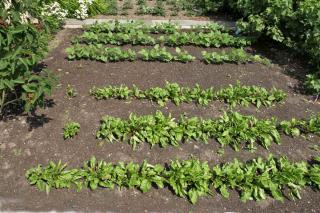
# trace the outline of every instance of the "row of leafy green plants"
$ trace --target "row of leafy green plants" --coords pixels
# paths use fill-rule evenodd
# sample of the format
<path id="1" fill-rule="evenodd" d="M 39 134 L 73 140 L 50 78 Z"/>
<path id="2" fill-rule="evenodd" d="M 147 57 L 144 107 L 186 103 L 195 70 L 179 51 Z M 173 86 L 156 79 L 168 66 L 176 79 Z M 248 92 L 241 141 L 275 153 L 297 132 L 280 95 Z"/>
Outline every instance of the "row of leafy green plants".
<path id="1" fill-rule="evenodd" d="M 213 87 L 205 89 L 201 88 L 198 84 L 192 87 L 183 87 L 176 83 L 166 82 L 165 87 L 153 87 L 143 90 L 140 89 L 134 85 L 132 89 L 131 89 L 124 85 L 118 86 L 108 86 L 100 88 L 94 87 L 90 90 L 90 94 L 98 100 L 105 99 L 120 99 L 127 100 L 132 98 L 152 100 L 156 102 L 161 106 L 166 105 L 169 100 L 178 105 L 185 103 L 194 102 L 201 105 L 206 106 L 212 101 L 221 100 L 233 107 L 237 105 L 248 106 L 252 104 L 259 108 L 262 106 L 271 106 L 276 103 L 284 101 L 287 95 L 281 90 L 275 89 L 275 88 L 269 91 L 265 88 L 256 86 L 245 86 L 240 84 L 238 81 L 236 85 L 229 85 L 228 87 L 216 90 Z"/>
<path id="2" fill-rule="evenodd" d="M 123 49 L 119 47 L 108 47 L 101 45 L 103 44 L 87 45 L 76 44 L 66 49 L 68 59 L 73 60 L 88 59 L 103 62 L 134 61 L 140 59 L 144 61 L 176 62 L 186 63 L 194 61 L 196 58 L 188 53 L 186 50 L 183 50 L 178 47 L 175 50 L 175 54 L 173 54 L 164 47 L 156 45 L 152 48 L 147 49 L 143 48 L 138 53 L 134 50 L 130 49 Z M 241 48 L 237 49 L 233 49 L 226 51 L 224 50 L 220 52 L 210 52 L 202 51 L 202 61 L 209 64 L 234 63 L 240 64 L 241 63 L 247 63 L 254 62 L 263 64 L 268 65 L 270 64 L 269 60 L 259 55 L 254 55 L 247 53 L 244 49 Z"/>
<path id="3" fill-rule="evenodd" d="M 87 27 L 82 35 L 76 37 L 73 41 L 73 43 L 77 43 L 98 44 L 96 43 L 119 45 L 129 44 L 136 45 L 148 45 L 163 44 L 169 46 L 177 46 L 190 45 L 208 47 L 243 47 L 251 44 L 251 38 L 248 37 L 236 36 L 229 30 L 218 24 L 197 25 L 193 27 L 192 31 L 184 32 L 181 30 L 179 26 L 171 22 L 158 24 L 150 26 L 140 22 L 129 22 L 125 23 L 113 22 L 96 24 Z M 155 37 L 149 34 L 165 34 L 165 36 Z"/>
<path id="4" fill-rule="evenodd" d="M 179 146 L 181 142 L 192 141 L 200 141 L 207 144 L 210 139 L 215 139 L 222 147 L 226 146 L 230 146 L 237 151 L 242 147 L 253 151 L 256 149 L 255 144 L 259 144 L 268 149 L 273 142 L 277 144 L 281 144 L 281 138 L 280 133 L 293 137 L 297 137 L 301 135 L 310 134 L 320 135 L 320 114 L 311 116 L 309 119 L 295 119 L 278 122 L 276 118 L 266 119 L 259 119 L 253 116 L 249 116 L 243 115 L 237 112 L 226 112 L 218 118 L 212 119 L 204 119 L 197 117 L 193 117 L 189 118 L 185 115 L 181 115 L 178 121 L 170 115 L 165 115 L 159 111 L 154 114 L 141 116 L 131 113 L 128 119 L 123 119 L 111 116 L 105 116 L 101 121 L 100 127 L 96 134 L 98 139 L 104 139 L 110 142 L 121 141 L 128 141 L 131 146 L 135 149 L 140 143 L 147 143 L 152 146 L 157 145 L 161 147 L 174 146 Z"/>
<path id="5" fill-rule="evenodd" d="M 148 45 L 163 44 L 163 45 L 176 47 L 177 46 L 184 46 L 189 45 L 205 47 L 242 47 L 247 46 L 251 44 L 250 40 L 242 37 L 235 37 L 227 33 L 215 32 L 206 33 L 186 32 L 180 32 L 173 34 L 162 36 L 156 38 L 150 35 L 146 34 L 141 31 L 134 31 L 136 32 L 124 33 L 100 33 L 86 32 L 82 35 L 73 40 L 73 43 L 100 44 L 125 45 L 125 44 L 140 45 Z"/>
<path id="6" fill-rule="evenodd" d="M 45 106 L 45 95 L 49 95 L 56 80 L 55 76 L 49 71 L 45 69 L 41 71 L 34 69 L 45 55 L 47 51 L 48 42 L 51 38 L 51 35 L 57 31 L 63 23 L 64 14 L 59 8 L 55 8 L 54 13 L 51 10 L 52 5 L 45 5 L 46 1 L 36 0 L 37 1 L 28 0 L 22 1 L 13 0 L 9 1 L 1 1 L 0 4 L 0 119 L 4 116 L 5 112 L 17 110 L 18 111 L 23 108 L 26 111 L 34 110 L 37 106 Z"/>
<path id="7" fill-rule="evenodd" d="M 187 199 L 194 205 L 202 196 L 212 196 L 214 188 L 224 197 L 229 198 L 229 190 L 237 190 L 240 194 L 241 201 L 254 200 L 263 200 L 270 196 L 278 200 L 283 201 L 288 194 L 293 198 L 301 198 L 300 192 L 303 188 L 308 186 L 316 190 L 320 190 L 320 157 L 315 157 L 312 163 L 303 161 L 297 162 L 293 162 L 284 157 L 277 159 L 270 155 L 268 159 L 258 158 L 243 163 L 235 159 L 233 162 L 215 165 L 212 169 L 207 163 L 195 158 L 184 160 L 175 160 L 165 166 L 159 164 L 153 165 L 145 161 L 141 164 L 130 162 L 126 163 L 120 162 L 116 164 L 108 163 L 104 161 L 97 161 L 95 157 L 84 163 L 83 167 L 79 168 L 68 169 L 66 164 L 50 162 L 47 166 L 38 165 L 37 167 L 29 169 L 26 173 L 26 177 L 30 184 L 35 185 L 39 190 L 48 192 L 52 189 L 75 188 L 79 191 L 83 188 L 88 188 L 92 190 L 99 188 L 103 188 L 114 189 L 115 187 L 132 189 L 135 188 L 144 193 L 148 192 L 152 187 L 161 188 L 167 187 L 172 190 L 175 195 Z"/>
<path id="8" fill-rule="evenodd" d="M 254 152 L 256 148 L 255 144 L 259 144 L 268 149 L 272 143 L 281 144 L 281 134 L 293 137 L 310 134 L 320 135 L 320 114 L 311 116 L 309 119 L 297 119 L 285 120 L 278 123 L 276 118 L 266 119 L 259 119 L 253 116 L 248 116 L 235 112 L 226 112 L 218 118 L 212 119 L 204 119 L 197 117 L 193 117 L 189 118 L 184 114 L 177 120 L 170 115 L 166 116 L 158 110 L 155 114 L 139 116 L 135 114 L 131 113 L 128 119 L 123 119 L 111 116 L 106 116 L 101 120 L 101 124 L 96 134 L 96 138 L 112 142 L 118 141 L 127 142 L 135 149 L 142 143 L 147 143 L 153 146 L 158 145 L 161 147 L 174 146 L 176 147 L 185 142 L 194 140 L 208 144 L 209 139 L 215 139 L 222 147 L 231 146 L 234 150 L 239 151 L 242 147 Z M 73 138 L 80 130 L 80 124 L 76 122 L 72 121 L 66 124 L 64 128 L 64 139 Z"/>
<path id="9" fill-rule="evenodd" d="M 157 23 L 153 25 L 148 25 L 142 21 L 130 21 L 122 22 L 115 20 L 117 21 L 113 21 L 98 23 L 83 27 L 85 32 L 100 33 L 124 33 L 129 34 L 135 32 L 139 32 L 147 34 L 173 34 L 183 32 L 183 31 L 179 25 L 171 21 L 167 22 Z M 193 31 L 206 33 L 213 32 L 224 32 L 235 33 L 230 29 L 222 25 L 215 23 L 209 23 L 202 25 L 196 25 L 192 26 L 191 30 Z"/>

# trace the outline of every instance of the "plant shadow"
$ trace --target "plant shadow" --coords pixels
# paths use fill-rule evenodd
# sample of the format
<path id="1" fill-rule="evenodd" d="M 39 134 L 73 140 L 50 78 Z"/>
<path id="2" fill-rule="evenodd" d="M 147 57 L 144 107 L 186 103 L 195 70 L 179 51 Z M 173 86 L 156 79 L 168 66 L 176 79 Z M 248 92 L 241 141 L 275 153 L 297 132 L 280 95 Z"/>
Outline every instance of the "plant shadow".
<path id="1" fill-rule="evenodd" d="M 283 71 L 283 73 L 299 81 L 297 85 L 291 85 L 288 87 L 294 91 L 294 92 L 299 94 L 308 95 L 305 88 L 304 83 L 307 74 L 309 74 L 312 69 L 306 56 L 303 56 L 296 51 L 269 39 L 261 39 L 249 48 L 246 49 L 250 52 L 254 54 L 258 54 L 270 60 L 272 64 L 278 65 Z"/>
<path id="2" fill-rule="evenodd" d="M 28 113 L 25 112 L 22 104 L 16 104 L 14 105 L 8 106 L 4 111 L 4 112 L 1 118 L 0 116 L 0 121 L 6 122 L 8 121 L 17 119 L 19 117 L 26 117 L 26 121 L 29 126 L 29 131 L 31 131 L 34 129 L 41 127 L 45 124 L 50 122 L 53 119 L 42 113 L 41 115 L 37 115 L 36 113 L 36 109 L 33 110 Z M 44 103 L 44 107 L 42 108 L 51 108 L 55 106 L 55 102 L 51 99 L 46 99 Z"/>

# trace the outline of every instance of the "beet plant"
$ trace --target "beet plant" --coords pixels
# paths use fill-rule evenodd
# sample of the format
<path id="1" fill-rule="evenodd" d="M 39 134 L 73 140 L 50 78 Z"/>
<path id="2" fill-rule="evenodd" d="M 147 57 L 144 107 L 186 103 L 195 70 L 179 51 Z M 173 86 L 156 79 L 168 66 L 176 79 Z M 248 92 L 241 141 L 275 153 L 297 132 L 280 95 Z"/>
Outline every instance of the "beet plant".
<path id="1" fill-rule="evenodd" d="M 84 187 L 94 190 L 101 188 L 115 189 L 115 185 L 120 188 L 135 188 L 144 193 L 148 192 L 152 187 L 162 188 L 167 187 L 176 195 L 186 199 L 194 205 L 202 196 L 213 196 L 213 192 L 211 188 L 216 189 L 223 197 L 228 198 L 230 190 L 235 190 L 239 192 L 241 201 L 256 200 L 265 200 L 269 196 L 277 200 L 283 201 L 287 194 L 293 199 L 297 198 L 301 199 L 300 191 L 306 187 L 310 187 L 317 191 L 320 189 L 320 157 L 313 158 L 313 163 L 305 161 L 295 162 L 291 161 L 286 157 L 275 158 L 271 155 L 266 159 L 259 157 L 246 162 L 241 162 L 236 159 L 232 162 L 228 162 L 210 167 L 208 163 L 193 157 L 185 160 L 173 160 L 165 167 L 159 164 L 152 165 L 145 161 L 140 164 L 129 162 L 128 163 L 120 162 L 116 164 L 109 163 L 102 160 L 98 162 L 94 156 L 80 168 L 67 169 L 67 165 L 60 162 L 56 163 L 51 161 L 47 166 L 38 165 L 37 167 L 31 168 L 26 172 L 26 178 L 30 185 L 34 185 L 41 191 L 46 191 L 48 194 L 51 189 L 75 188 L 79 191 Z"/>
<path id="2" fill-rule="evenodd" d="M 211 87 L 206 89 L 202 88 L 198 85 L 191 87 L 183 87 L 176 83 L 165 82 L 167 83 L 164 87 L 153 87 L 142 90 L 135 86 L 131 89 L 123 85 L 119 87 L 115 86 L 109 86 L 101 88 L 97 88 L 95 87 L 90 90 L 90 94 L 99 100 L 112 98 L 117 99 L 127 99 L 131 98 L 144 99 L 148 99 L 156 102 L 161 106 L 166 105 L 168 101 L 171 101 L 177 105 L 184 103 L 193 102 L 205 106 L 211 102 L 217 100 L 223 101 L 233 107 L 238 105 L 245 106 L 252 104 L 259 108 L 262 106 L 271 106 L 277 103 L 284 101 L 287 95 L 282 91 L 274 88 L 268 91 L 266 88 L 255 86 L 245 86 L 240 84 L 238 81 L 236 85 L 230 85 L 227 87 L 217 90 Z"/>
<path id="3" fill-rule="evenodd" d="M 248 54 L 245 50 L 241 49 L 232 49 L 231 51 L 225 52 L 227 51 L 218 52 L 214 52 L 208 53 L 207 51 L 203 51 L 202 54 L 204 62 L 208 64 L 221 64 L 225 62 L 228 63 L 235 63 L 239 64 L 243 63 L 243 64 L 251 62 L 255 62 L 267 65 L 270 64 L 269 60 L 258 55 L 254 55 Z"/>
<path id="4" fill-rule="evenodd" d="M 207 144 L 210 139 L 214 139 L 223 147 L 230 146 L 236 151 L 244 147 L 252 151 L 256 148 L 255 144 L 259 144 L 268 150 L 272 143 L 280 144 L 281 140 L 280 133 L 291 136 L 296 137 L 302 134 L 311 134 L 320 135 L 320 115 L 312 116 L 309 119 L 293 120 L 277 122 L 276 118 L 266 119 L 258 119 L 253 116 L 246 116 L 236 112 L 226 112 L 220 117 L 213 119 L 204 119 L 197 117 L 188 118 L 183 115 L 178 119 L 173 118 L 170 114 L 167 116 L 158 111 L 155 114 L 140 116 L 131 113 L 128 119 L 122 119 L 110 116 L 103 117 L 100 127 L 96 134 L 98 139 L 104 139 L 110 142 L 118 141 L 129 142 L 134 149 L 141 143 L 147 143 L 152 146 L 159 145 L 160 147 L 175 146 L 179 146 L 181 143 L 194 140 Z"/>
<path id="5" fill-rule="evenodd" d="M 68 139 L 72 138 L 77 135 L 80 130 L 80 124 L 76 122 L 71 121 L 67 123 L 66 123 L 63 129 L 63 135 L 64 139 Z"/>

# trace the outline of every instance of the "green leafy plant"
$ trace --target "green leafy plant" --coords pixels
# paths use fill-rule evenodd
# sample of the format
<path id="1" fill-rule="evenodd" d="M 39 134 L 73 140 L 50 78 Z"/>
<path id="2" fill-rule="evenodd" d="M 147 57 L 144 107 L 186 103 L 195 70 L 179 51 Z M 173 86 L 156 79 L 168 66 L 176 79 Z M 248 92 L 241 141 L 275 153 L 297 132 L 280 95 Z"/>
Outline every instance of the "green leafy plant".
<path id="1" fill-rule="evenodd" d="M 195 59 L 195 57 L 191 55 L 185 50 L 181 50 L 181 49 L 177 47 L 175 50 L 177 55 L 173 57 L 175 58 L 174 59 L 175 61 L 179 61 L 185 63 L 192 61 L 196 60 Z"/>
<path id="2" fill-rule="evenodd" d="M 75 39 L 83 42 L 100 43 L 109 43 L 121 45 L 121 36 L 128 39 L 126 43 L 134 44 L 135 34 L 139 34 L 151 41 L 150 35 L 148 38 L 147 33 L 164 34 L 167 36 L 161 36 L 158 38 L 153 38 L 153 42 L 157 44 L 164 44 L 170 46 L 177 46 L 190 45 L 208 47 L 243 47 L 251 44 L 251 39 L 246 37 L 233 35 L 221 25 L 215 24 L 199 25 L 194 27 L 194 29 L 190 32 L 183 32 L 180 27 L 180 26 L 170 22 L 168 23 L 162 23 L 150 26 L 148 26 L 140 22 L 127 22 L 129 23 L 109 22 L 111 23 L 95 24 L 87 27 L 83 35 Z"/>
<path id="3" fill-rule="evenodd" d="M 178 25 L 174 23 L 170 22 L 166 23 L 165 22 L 163 23 L 158 23 L 153 26 L 150 27 L 150 33 L 159 34 L 173 34 L 181 30 L 181 27 Z"/>
<path id="4" fill-rule="evenodd" d="M 182 142 L 195 140 L 207 143 L 210 138 L 215 140 L 223 147 L 230 145 L 237 152 L 245 143 L 245 147 L 253 151 L 256 143 L 261 144 L 264 148 L 268 149 L 273 142 L 277 144 L 281 143 L 280 133 L 296 137 L 302 134 L 320 134 L 320 113 L 316 116 L 312 116 L 308 119 L 300 120 L 283 121 L 279 123 L 273 118 L 264 120 L 255 118 L 254 116 L 245 116 L 235 112 L 224 113 L 220 118 L 206 120 L 197 117 L 189 118 L 182 116 L 177 120 L 171 117 L 171 115 L 166 116 L 158 111 L 152 115 L 138 116 L 132 113 L 127 120 L 122 119 L 109 116 L 105 116 L 101 121 L 100 129 L 97 132 L 96 136 L 100 139 L 105 139 L 110 142 L 119 141 L 127 141 L 132 145 L 134 149 L 141 143 L 149 143 L 151 146 L 158 145 L 162 147 L 167 147 L 168 145 L 177 146 Z"/>
<path id="5" fill-rule="evenodd" d="M 231 85 L 216 91 L 212 88 L 202 89 L 198 84 L 191 88 L 187 87 L 181 87 L 179 84 L 175 83 L 166 82 L 165 87 L 153 87 L 145 90 L 141 90 L 135 86 L 131 89 L 123 85 L 119 87 L 111 86 L 100 88 L 95 87 L 90 90 L 90 94 L 99 100 L 112 98 L 117 99 L 127 99 L 131 98 L 144 99 L 148 99 L 156 102 L 160 105 L 163 106 L 170 100 L 177 105 L 183 102 L 189 102 L 193 101 L 201 105 L 207 105 L 212 101 L 221 100 L 233 107 L 237 105 L 247 106 L 252 104 L 258 107 L 265 106 L 271 106 L 275 103 L 283 101 L 286 97 L 286 94 L 281 90 L 273 89 L 269 91 L 263 87 L 251 86 L 242 86 L 239 81 L 235 86 Z"/>
<path id="6" fill-rule="evenodd" d="M 165 13 L 164 7 L 163 0 L 156 0 L 156 3 L 154 7 L 148 7 L 145 0 L 139 0 L 138 2 L 137 0 L 138 7 L 136 13 L 136 14 L 141 15 L 148 15 L 159 16 L 163 16 L 167 15 Z"/>
<path id="7" fill-rule="evenodd" d="M 179 48 L 176 48 L 176 54 L 175 56 L 168 52 L 165 47 L 161 48 L 159 47 L 161 46 L 157 45 L 152 49 L 143 49 L 139 52 L 142 57 L 142 60 L 149 61 L 162 61 L 164 62 L 177 61 L 185 63 L 188 62 L 195 60 L 195 57 L 191 56 L 187 51 L 183 51 Z"/>
<path id="8" fill-rule="evenodd" d="M 108 0 L 108 2 L 106 6 L 106 10 L 107 9 L 105 13 L 102 14 L 113 15 L 117 15 L 118 13 L 118 1 L 116 0 Z M 105 2 L 104 4 L 106 4 Z"/>
<path id="9" fill-rule="evenodd" d="M 216 64 L 220 64 L 224 62 L 231 63 L 237 63 L 237 64 L 241 63 L 256 62 L 268 65 L 269 64 L 270 64 L 269 60 L 258 55 L 254 55 L 254 56 L 247 53 L 242 49 L 233 49 L 229 52 L 224 52 L 226 51 L 218 52 L 213 52 L 209 53 L 205 51 L 202 52 L 203 60 L 208 64 L 212 63 Z"/>
<path id="10" fill-rule="evenodd" d="M 244 164 L 235 159 L 234 162 L 225 164 L 221 166 L 215 166 L 213 169 L 213 186 L 218 189 L 223 196 L 227 198 L 229 197 L 228 189 L 235 189 L 240 191 L 240 196 L 242 201 L 253 200 L 265 200 L 267 193 L 277 200 L 284 200 L 283 190 L 284 188 L 288 189 L 292 198 L 301 198 L 299 191 L 309 182 L 308 167 L 307 162 L 291 163 L 287 158 L 283 157 L 277 160 L 270 156 L 268 160 L 264 160 L 261 158 L 254 159 L 248 163 Z"/>
<path id="11" fill-rule="evenodd" d="M 108 32 L 117 33 L 129 33 L 133 32 L 140 31 L 144 33 L 161 34 L 169 34 L 167 35 L 178 33 L 183 33 L 181 26 L 172 22 L 168 22 L 158 23 L 154 25 L 148 25 L 142 21 L 130 21 L 122 23 L 118 21 L 108 21 L 110 22 L 97 23 L 90 25 L 86 26 L 84 30 L 85 32 L 102 33 L 110 33 Z M 201 32 L 205 34 L 207 33 L 222 32 L 226 33 L 227 32 L 233 32 L 222 25 L 215 23 L 209 23 L 211 24 L 200 25 L 196 25 L 190 30 L 197 32 L 197 33 Z M 235 38 L 241 38 L 240 36 Z"/>
<path id="12" fill-rule="evenodd" d="M 72 138 L 76 135 L 77 135 L 80 130 L 80 124 L 76 122 L 71 121 L 69 122 L 65 125 L 63 129 L 63 133 L 64 139 L 67 139 Z"/>
<path id="13" fill-rule="evenodd" d="M 279 102 L 283 101 L 286 97 L 286 94 L 281 90 L 280 90 L 273 88 L 273 89 L 269 91 L 266 89 L 262 87 L 254 86 L 242 86 L 239 81 L 235 86 L 231 85 L 216 92 L 217 99 L 220 99 L 234 107 L 234 106 L 238 105 L 247 106 L 250 104 L 252 104 L 258 107 L 263 106 L 272 106 L 274 102 Z"/>
<path id="14" fill-rule="evenodd" d="M 159 47 L 161 46 L 157 45 L 152 49 L 142 49 L 139 53 L 141 56 L 142 54 L 142 59 L 146 61 L 158 61 L 169 62 L 173 60 L 174 58 L 174 57 L 171 53 L 167 51 L 165 47 L 161 48 Z"/>
<path id="15" fill-rule="evenodd" d="M 190 45 L 206 47 L 243 47 L 251 44 L 251 42 L 248 38 L 242 37 L 236 37 L 227 33 L 226 33 L 219 31 L 211 31 L 207 32 L 176 32 L 172 34 L 166 36 L 162 36 L 158 39 L 166 45 L 171 46 L 177 46 Z"/>
<path id="16" fill-rule="evenodd" d="M 165 175 L 168 181 L 168 185 L 174 190 L 175 194 L 181 197 L 186 198 L 193 204 L 197 202 L 199 197 L 211 194 L 209 186 L 210 181 L 212 177 L 212 172 L 211 174 L 210 168 L 206 162 L 202 163 L 197 159 L 190 159 L 181 162 L 177 160 L 171 162 L 170 166 L 166 172 Z"/>
<path id="17" fill-rule="evenodd" d="M 72 98 L 76 97 L 77 93 L 75 89 L 69 84 L 67 85 L 66 94 L 68 98 Z"/>
<path id="18" fill-rule="evenodd" d="M 126 50 L 121 50 L 120 48 L 116 47 L 111 48 L 105 47 L 104 48 L 101 44 L 84 46 L 82 45 L 77 44 L 65 50 L 67 51 L 68 57 L 69 60 L 80 59 L 89 59 L 104 62 L 113 61 L 111 62 L 127 60 L 132 61 L 136 59 L 136 53 L 130 49 Z"/>
<path id="19" fill-rule="evenodd" d="M 291 136 L 296 137 L 302 134 L 315 134 L 320 135 L 320 114 L 315 114 L 317 115 L 313 115 L 308 119 L 301 119 L 299 120 L 294 118 L 288 121 L 284 121 L 280 123 L 280 127 L 285 133 L 286 134 Z"/>
<path id="20" fill-rule="evenodd" d="M 229 190 L 237 190 L 240 194 L 241 201 L 254 200 L 262 200 L 266 199 L 268 195 L 277 200 L 283 200 L 285 191 L 289 193 L 292 198 L 301 198 L 299 191 L 307 186 L 320 190 L 320 157 L 314 157 L 314 163 L 309 163 L 304 161 L 296 162 L 289 161 L 285 156 L 277 159 L 271 155 L 266 160 L 260 157 L 244 163 L 240 162 L 236 159 L 232 162 L 216 165 L 211 170 L 207 162 L 202 162 L 198 159 L 192 158 L 185 160 L 178 160 L 172 161 L 166 168 L 158 164 L 154 165 L 150 164 L 145 161 L 140 165 L 132 162 L 126 163 L 120 162 L 115 165 L 102 161 L 97 161 L 95 157 L 86 162 L 82 168 L 66 169 L 66 164 L 50 162 L 48 166 L 44 167 L 41 164 L 34 168 L 30 168 L 26 173 L 26 178 L 30 185 L 34 185 L 41 191 L 46 191 L 48 194 L 51 189 L 59 189 L 75 187 L 79 190 L 85 187 L 95 190 L 99 187 L 113 189 L 115 185 L 119 187 L 132 188 L 140 189 L 144 193 L 149 191 L 154 184 L 159 188 L 167 186 L 178 196 L 188 199 L 192 204 L 196 203 L 200 197 L 212 195 L 210 188 L 211 185 L 220 192 L 225 198 L 229 197 Z"/>
<path id="21" fill-rule="evenodd" d="M 320 93 L 320 80 L 317 75 L 313 74 L 310 74 L 305 77 L 307 77 L 305 82 L 305 86 L 307 90 L 311 93 L 316 95 L 315 102 L 318 100 Z"/>
<path id="22" fill-rule="evenodd" d="M 112 8 L 115 1 L 111 0 L 94 0 L 90 6 L 88 8 L 88 14 L 91 16 L 95 16 L 101 14 L 108 14 L 113 13 L 114 8 Z M 110 4 L 112 5 L 109 5 Z"/>
<path id="23" fill-rule="evenodd" d="M 214 119 L 204 120 L 196 117 L 188 119 L 183 116 L 177 121 L 170 116 L 165 116 L 158 110 L 154 115 L 138 116 L 134 114 L 130 115 L 128 120 L 124 120 L 117 118 L 107 116 L 102 119 L 100 128 L 97 132 L 97 138 L 102 139 L 106 139 L 111 142 L 116 141 L 123 141 L 127 139 L 134 149 L 141 143 L 145 142 L 153 146 L 157 144 L 162 147 L 170 145 L 177 146 L 182 142 L 188 140 L 199 140 L 207 144 L 208 138 L 214 138 L 223 146 L 229 145 L 238 150 L 242 143 L 246 142 L 249 149 L 254 150 L 254 143 L 259 142 L 263 147 L 268 148 L 273 141 L 280 144 L 280 138 L 275 119 L 267 120 L 259 120 L 251 116 L 244 116 L 238 113 L 226 113 L 218 119 Z"/>
<path id="24" fill-rule="evenodd" d="M 26 172 L 26 176 L 28 180 L 31 185 L 35 185 L 40 191 L 44 191 L 48 194 L 52 188 L 70 188 L 75 185 L 79 189 L 81 189 L 82 181 L 82 174 L 76 169 L 66 170 L 67 164 L 62 164 L 60 160 L 57 164 L 51 161 L 50 161 L 49 165 L 45 167 L 40 166 L 30 169 Z"/>
<path id="25" fill-rule="evenodd" d="M 80 36 L 75 38 L 72 43 L 76 43 L 97 44 L 104 44 L 123 45 L 127 44 L 138 45 L 154 45 L 156 42 L 154 38 L 146 34 L 142 31 L 133 31 L 129 33 L 113 33 L 111 32 L 107 33 L 103 33 L 85 32 Z"/>
<path id="26" fill-rule="evenodd" d="M 118 22 L 120 21 L 111 21 L 109 22 L 97 23 L 90 25 L 86 26 L 84 30 L 86 31 L 84 32 L 103 33 L 129 33 L 139 31 L 141 31 L 145 33 L 149 32 L 149 28 L 144 22 L 138 21 L 130 21 L 123 23 Z"/>
<path id="27" fill-rule="evenodd" d="M 4 6 L 5 2 L 1 1 L 0 6 L 0 93 L 0 118 L 4 115 L 6 109 L 11 108 L 16 105 L 23 107 L 26 112 L 34 109 L 38 106 L 45 106 L 45 96 L 50 95 L 52 87 L 55 85 L 56 78 L 50 71 L 45 69 L 40 72 L 35 72 L 33 69 L 37 64 L 45 55 L 50 31 L 46 31 L 47 24 L 38 13 L 38 2 L 28 1 L 12 1 L 11 6 L 5 10 Z M 33 18 L 38 18 L 39 25 L 31 23 L 29 19 L 22 18 L 28 13 L 33 15 Z"/>

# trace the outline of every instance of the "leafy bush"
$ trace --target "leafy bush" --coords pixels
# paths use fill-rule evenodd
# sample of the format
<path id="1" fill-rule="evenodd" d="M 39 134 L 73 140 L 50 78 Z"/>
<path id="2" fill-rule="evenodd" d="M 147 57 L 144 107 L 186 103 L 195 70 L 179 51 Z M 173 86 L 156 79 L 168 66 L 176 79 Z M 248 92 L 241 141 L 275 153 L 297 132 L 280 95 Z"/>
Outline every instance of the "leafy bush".
<path id="1" fill-rule="evenodd" d="M 320 93 L 320 79 L 317 74 L 310 74 L 306 76 L 305 86 L 307 90 L 311 93 L 316 95 L 316 101 L 318 100 Z"/>
<path id="2" fill-rule="evenodd" d="M 108 13 L 110 8 L 109 7 L 108 0 L 94 0 L 90 6 L 88 8 L 88 14 L 91 16 L 93 16 L 101 14 L 106 14 Z"/>
<path id="3" fill-rule="evenodd" d="M 46 24 L 39 13 L 39 4 L 34 1 L 13 1 L 10 5 L 5 5 L 5 2 L 0 2 L 0 74 L 0 115 L 3 115 L 5 108 L 17 104 L 24 106 L 25 111 L 33 110 L 37 105 L 44 106 L 45 102 L 45 95 L 49 95 L 55 80 L 54 76 L 47 70 L 38 73 L 32 70 L 45 55 L 48 37 L 48 31 L 46 31 Z"/>

